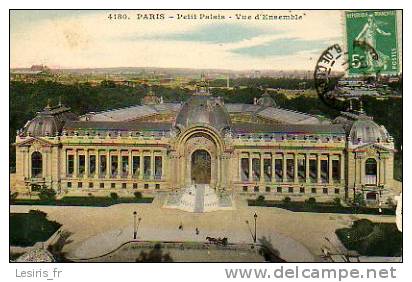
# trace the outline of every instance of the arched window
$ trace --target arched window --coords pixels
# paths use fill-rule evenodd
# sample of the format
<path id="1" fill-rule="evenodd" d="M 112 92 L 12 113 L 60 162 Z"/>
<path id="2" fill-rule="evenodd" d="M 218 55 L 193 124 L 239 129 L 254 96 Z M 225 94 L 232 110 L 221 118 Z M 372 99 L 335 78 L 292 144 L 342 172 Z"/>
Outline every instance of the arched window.
<path id="1" fill-rule="evenodd" d="M 375 159 L 371 158 L 370 158 L 366 160 L 365 165 L 365 184 L 376 184 L 377 178 L 377 163 Z"/>
<path id="2" fill-rule="evenodd" d="M 34 152 L 32 155 L 31 159 L 32 177 L 41 177 L 42 175 L 42 154 L 39 152 Z"/>

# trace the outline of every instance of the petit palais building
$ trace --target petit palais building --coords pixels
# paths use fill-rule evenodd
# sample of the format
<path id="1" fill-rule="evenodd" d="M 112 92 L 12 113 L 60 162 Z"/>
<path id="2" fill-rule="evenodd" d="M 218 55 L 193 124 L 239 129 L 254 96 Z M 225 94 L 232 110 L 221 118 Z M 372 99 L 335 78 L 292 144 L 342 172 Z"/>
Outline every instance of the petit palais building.
<path id="1" fill-rule="evenodd" d="M 34 194 L 33 187 L 45 186 L 54 189 L 58 196 L 73 195 L 108 195 L 114 191 L 120 196 L 133 196 L 134 191 L 139 191 L 144 195 L 175 192 L 188 187 L 206 187 L 232 196 L 254 199 L 262 194 L 267 199 L 283 199 L 288 196 L 293 201 L 303 201 L 313 197 L 318 201 L 331 201 L 337 198 L 351 200 L 359 192 L 369 205 L 387 205 L 395 195 L 393 191 L 394 141 L 383 126 L 377 124 L 361 110 L 344 112 L 334 120 L 321 119 L 308 114 L 280 108 L 269 94 L 265 93 L 252 104 L 230 104 L 210 95 L 206 82 L 202 80 L 190 98 L 185 103 L 167 103 L 150 91 L 140 105 L 100 112 L 91 112 L 79 117 L 67 107 L 60 104 L 54 107 L 48 105 L 20 130 L 16 138 L 16 173 L 12 177 L 12 192 L 17 191 L 20 197 Z"/>

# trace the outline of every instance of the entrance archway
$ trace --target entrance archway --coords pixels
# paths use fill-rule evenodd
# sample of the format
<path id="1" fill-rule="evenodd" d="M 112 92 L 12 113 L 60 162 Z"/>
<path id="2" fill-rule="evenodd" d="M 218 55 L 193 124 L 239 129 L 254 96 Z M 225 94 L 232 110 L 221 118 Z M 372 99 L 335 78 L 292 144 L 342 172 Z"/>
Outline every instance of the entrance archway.
<path id="1" fill-rule="evenodd" d="M 191 162 L 191 178 L 194 183 L 199 184 L 210 184 L 211 178 L 211 158 L 210 154 L 206 150 L 200 149 L 198 150 L 197 150 L 192 153 Z"/>

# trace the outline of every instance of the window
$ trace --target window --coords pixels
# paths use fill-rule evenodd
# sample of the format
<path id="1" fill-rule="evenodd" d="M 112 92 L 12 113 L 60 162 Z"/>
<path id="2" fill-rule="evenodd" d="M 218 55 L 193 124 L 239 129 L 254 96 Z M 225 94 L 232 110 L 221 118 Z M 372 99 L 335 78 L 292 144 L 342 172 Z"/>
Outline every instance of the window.
<path id="1" fill-rule="evenodd" d="M 160 156 L 155 156 L 155 179 L 161 179 L 162 175 L 162 157 Z"/>
<path id="2" fill-rule="evenodd" d="M 32 177 L 41 177 L 42 175 L 42 154 L 39 152 L 34 152 L 31 157 L 31 162 L 32 170 L 31 168 L 32 173 Z"/>
<path id="3" fill-rule="evenodd" d="M 272 172 L 271 159 L 264 159 L 264 164 L 263 162 L 264 168 L 264 178 L 265 182 L 270 182 L 272 177 Z"/>
<path id="4" fill-rule="evenodd" d="M 78 182 L 78 188 L 82 188 L 83 187 L 82 183 L 83 184 L 82 182 Z"/>
<path id="5" fill-rule="evenodd" d="M 67 158 L 67 172 L 68 176 L 72 176 L 74 172 L 74 155 L 68 155 Z"/>
<path id="6" fill-rule="evenodd" d="M 78 172 L 79 176 L 83 176 L 85 172 L 85 155 L 79 155 L 78 158 Z"/>
<path id="7" fill-rule="evenodd" d="M 317 160 L 315 159 L 310 159 L 309 162 L 309 179 L 312 183 L 317 182 Z"/>
<path id="8" fill-rule="evenodd" d="M 271 187 L 268 186 L 265 188 L 266 192 L 270 192 L 271 191 Z"/>
<path id="9" fill-rule="evenodd" d="M 332 179 L 335 181 L 339 181 L 340 179 L 340 161 L 338 160 L 332 160 Z"/>
<path id="10" fill-rule="evenodd" d="M 370 185 L 376 185 L 377 181 L 377 163 L 375 159 L 371 158 L 370 158 L 366 160 L 365 165 L 365 184 Z"/>
<path id="11" fill-rule="evenodd" d="M 72 183 L 71 182 L 67 182 L 67 188 L 71 188 L 72 187 Z"/>
<path id="12" fill-rule="evenodd" d="M 278 193 L 282 193 L 282 187 L 277 187 L 277 191 Z"/>
<path id="13" fill-rule="evenodd" d="M 248 190 L 248 186 L 243 186 L 243 192 L 247 192 Z"/>
<path id="14" fill-rule="evenodd" d="M 241 161 L 241 180 L 244 181 L 248 181 L 249 179 L 249 158 L 242 158 Z"/>
<path id="15" fill-rule="evenodd" d="M 281 159 L 276 159 L 275 162 L 275 177 L 278 182 L 282 181 L 283 177 L 283 160 Z"/>
<path id="16" fill-rule="evenodd" d="M 259 192 L 259 186 L 254 186 L 254 192 Z"/>
<path id="17" fill-rule="evenodd" d="M 288 190 L 289 193 L 294 193 L 294 188 L 293 187 L 289 187 Z"/>
<path id="18" fill-rule="evenodd" d="M 90 155 L 89 158 L 89 171 L 90 175 L 94 175 L 96 171 L 96 155 Z"/>
<path id="19" fill-rule="evenodd" d="M 144 167 L 143 169 L 144 177 L 145 179 L 149 179 L 151 175 L 151 157 L 149 156 L 144 156 L 144 160 L 143 158 L 144 164 L 143 162 Z"/>
<path id="20" fill-rule="evenodd" d="M 299 182 L 304 182 L 306 178 L 306 160 L 301 158 L 299 159 L 298 160 L 298 178 Z"/>
<path id="21" fill-rule="evenodd" d="M 122 188 L 125 189 L 127 188 L 127 184 L 126 183 L 122 183 Z"/>
<path id="22" fill-rule="evenodd" d="M 155 189 L 160 189 L 160 184 L 155 184 Z"/>
<path id="23" fill-rule="evenodd" d="M 105 155 L 101 155 L 100 158 L 99 171 L 100 169 L 99 173 L 101 177 L 102 176 L 106 175 L 107 171 L 107 159 Z"/>
<path id="24" fill-rule="evenodd" d="M 256 181 L 260 181 L 260 176 L 261 178 L 260 171 L 260 159 L 258 158 L 253 158 L 252 161 L 252 168 L 253 180 Z"/>
<path id="25" fill-rule="evenodd" d="M 311 191 L 311 193 L 316 194 L 317 193 L 317 189 L 316 188 L 312 188 Z"/>
<path id="26" fill-rule="evenodd" d="M 94 186 L 93 182 L 89 182 L 89 188 L 93 188 Z"/>
<path id="27" fill-rule="evenodd" d="M 133 189 L 137 189 L 138 188 L 138 184 L 137 183 L 133 183 Z"/>
<path id="28" fill-rule="evenodd" d="M 323 194 L 328 194 L 328 189 L 327 188 L 323 188 Z"/>
<path id="29" fill-rule="evenodd" d="M 305 188 L 304 187 L 300 187 L 300 193 L 305 193 Z"/>
<path id="30" fill-rule="evenodd" d="M 286 162 L 287 180 L 290 182 L 294 180 L 294 159 L 287 159 Z"/>
<path id="31" fill-rule="evenodd" d="M 139 177 L 140 171 L 140 156 L 133 156 L 132 160 L 133 164 L 132 162 L 133 175 L 137 177 L 138 175 Z"/>
<path id="32" fill-rule="evenodd" d="M 334 188 L 335 194 L 340 194 L 340 189 L 339 188 L 335 188 L 335 190 Z"/>
<path id="33" fill-rule="evenodd" d="M 149 184 L 145 183 L 144 185 L 144 189 L 149 189 Z"/>
<path id="34" fill-rule="evenodd" d="M 100 188 L 103 188 L 101 189 L 105 188 L 105 184 L 104 183 L 100 183 Z"/>
<path id="35" fill-rule="evenodd" d="M 129 163 L 128 165 L 129 159 L 129 157 L 127 156 L 122 156 L 121 161 L 122 173 L 122 177 L 126 177 L 128 175 Z"/>
<path id="36" fill-rule="evenodd" d="M 328 160 L 321 160 L 321 182 L 323 183 L 327 183 L 329 181 L 329 177 L 328 172 L 329 172 L 328 165 Z"/>
<path id="37" fill-rule="evenodd" d="M 116 188 L 116 184 L 115 183 L 111 183 L 111 188 Z"/>
<path id="38" fill-rule="evenodd" d="M 111 176 L 113 177 L 117 176 L 118 168 L 118 156 L 111 156 Z"/>

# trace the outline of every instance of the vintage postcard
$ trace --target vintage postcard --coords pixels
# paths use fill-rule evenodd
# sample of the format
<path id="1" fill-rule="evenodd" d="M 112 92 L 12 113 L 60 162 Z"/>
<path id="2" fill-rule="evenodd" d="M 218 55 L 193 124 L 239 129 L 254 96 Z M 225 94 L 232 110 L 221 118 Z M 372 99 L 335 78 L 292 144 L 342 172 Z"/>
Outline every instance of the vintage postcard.
<path id="1" fill-rule="evenodd" d="M 100 262 L 365 262 L 403 262 L 402 211 L 403 115 L 402 10 L 10 10 L 10 118 L 9 163 L 10 171 L 9 262 L 66 262 L 77 263 Z M 226 270 L 227 278 L 236 278 L 237 271 Z"/>

